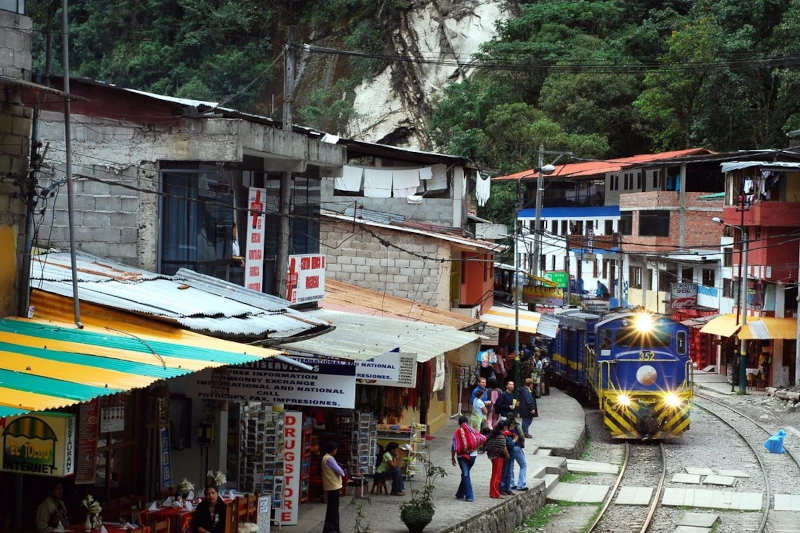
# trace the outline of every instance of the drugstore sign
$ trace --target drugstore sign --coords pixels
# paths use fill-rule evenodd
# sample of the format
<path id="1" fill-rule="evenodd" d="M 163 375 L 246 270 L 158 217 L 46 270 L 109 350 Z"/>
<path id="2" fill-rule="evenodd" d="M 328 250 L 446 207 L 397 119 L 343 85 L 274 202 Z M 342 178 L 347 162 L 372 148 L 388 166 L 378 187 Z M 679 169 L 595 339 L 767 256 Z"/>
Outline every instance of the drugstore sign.
<path id="1" fill-rule="evenodd" d="M 12 472 L 55 477 L 65 477 L 73 474 L 75 464 L 76 424 L 74 415 L 62 415 L 53 413 L 45 415 L 25 415 L 0 418 L 0 438 L 2 438 L 2 454 L 0 462 L 0 470 Z"/>

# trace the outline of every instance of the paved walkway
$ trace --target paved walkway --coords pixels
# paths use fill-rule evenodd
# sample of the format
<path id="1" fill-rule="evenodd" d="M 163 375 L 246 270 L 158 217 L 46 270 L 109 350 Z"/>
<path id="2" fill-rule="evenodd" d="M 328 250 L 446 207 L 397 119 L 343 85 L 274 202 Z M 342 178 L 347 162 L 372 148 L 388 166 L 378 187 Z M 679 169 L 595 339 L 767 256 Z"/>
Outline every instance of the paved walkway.
<path id="1" fill-rule="evenodd" d="M 512 499 L 534 497 L 534 490 L 500 500 L 493 500 L 488 497 L 491 463 L 484 454 L 479 455 L 472 471 L 473 488 L 475 492 L 475 502 L 457 501 L 454 497 L 461 478 L 458 468 L 451 466 L 450 448 L 456 424 L 454 420 L 427 444 L 431 459 L 437 465 L 444 466 L 448 472 L 448 476 L 436 482 L 435 499 L 436 512 L 433 521 L 425 531 L 433 533 L 445 531 L 470 518 L 488 513 Z M 570 457 L 577 457 L 582 451 L 585 438 L 585 422 L 584 413 L 577 401 L 558 390 L 553 388 L 550 395 L 538 400 L 540 417 L 535 419 L 530 429 L 533 438 L 526 442 L 526 454 L 529 458 L 537 448 L 550 448 L 568 452 Z M 421 490 L 422 479 L 406 482 L 406 497 L 371 495 L 371 504 L 362 499 L 367 519 L 375 533 L 397 533 L 408 532 L 399 517 L 399 506 L 401 502 L 410 498 L 411 489 Z M 324 521 L 325 505 L 321 503 L 309 503 L 301 506 L 299 524 L 293 531 L 313 533 L 322 531 Z M 356 507 L 350 503 L 351 497 L 342 497 L 340 512 L 342 533 L 354 532 Z M 532 469 L 529 465 L 528 483 L 530 487 L 542 485 L 542 481 L 532 479 Z"/>
<path id="2" fill-rule="evenodd" d="M 735 391 L 731 393 L 731 386 L 727 381 L 727 377 L 713 372 L 703 372 L 695 369 L 694 374 L 694 382 L 697 388 L 713 391 L 719 394 L 727 395 L 736 394 L 738 390 L 738 376 L 736 384 Z M 765 395 L 766 391 L 758 391 L 751 388 L 746 391 L 748 395 Z"/>

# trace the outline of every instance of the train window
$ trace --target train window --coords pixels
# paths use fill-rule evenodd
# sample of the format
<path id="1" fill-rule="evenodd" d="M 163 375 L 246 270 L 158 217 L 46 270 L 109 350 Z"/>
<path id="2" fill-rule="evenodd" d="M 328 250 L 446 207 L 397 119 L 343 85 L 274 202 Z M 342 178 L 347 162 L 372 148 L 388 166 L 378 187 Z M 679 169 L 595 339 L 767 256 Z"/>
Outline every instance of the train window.
<path id="1" fill-rule="evenodd" d="M 632 324 L 621 327 L 615 336 L 615 348 L 657 348 L 670 347 L 671 343 L 671 337 L 670 332 L 659 329 L 656 323 L 651 331 L 647 332 L 640 331 L 635 324 Z"/>
<path id="2" fill-rule="evenodd" d="M 676 337 L 676 348 L 678 355 L 686 355 L 687 351 L 687 335 L 685 331 L 678 331 Z"/>
<path id="3" fill-rule="evenodd" d="M 601 351 L 604 350 L 610 350 L 612 346 L 612 334 L 610 329 L 602 329 L 599 331 L 600 347 Z"/>

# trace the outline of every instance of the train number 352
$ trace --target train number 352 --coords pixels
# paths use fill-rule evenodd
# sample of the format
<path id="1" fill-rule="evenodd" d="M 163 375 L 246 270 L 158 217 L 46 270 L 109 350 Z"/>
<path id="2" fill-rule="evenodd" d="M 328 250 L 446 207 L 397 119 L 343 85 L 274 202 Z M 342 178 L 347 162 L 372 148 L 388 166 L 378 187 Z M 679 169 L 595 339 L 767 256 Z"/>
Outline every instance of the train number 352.
<path id="1" fill-rule="evenodd" d="M 651 351 L 641 351 L 639 355 L 639 360 L 644 361 L 651 361 L 655 359 L 655 353 Z"/>

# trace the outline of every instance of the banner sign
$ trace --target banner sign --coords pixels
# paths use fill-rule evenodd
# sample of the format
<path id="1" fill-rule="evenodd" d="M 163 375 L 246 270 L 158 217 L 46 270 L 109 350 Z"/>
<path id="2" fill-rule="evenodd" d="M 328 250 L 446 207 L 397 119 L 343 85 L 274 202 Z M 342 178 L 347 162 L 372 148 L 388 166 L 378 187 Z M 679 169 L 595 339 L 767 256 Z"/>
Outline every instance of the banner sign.
<path id="1" fill-rule="evenodd" d="M 0 458 L 0 470 L 19 473 L 53 477 L 65 477 L 73 474 L 75 469 L 76 421 L 74 415 L 65 415 L 58 413 L 46 413 L 4 417 L 0 418 L 0 436 L 2 440 L 2 454 Z"/>
<path id="2" fill-rule="evenodd" d="M 356 366 L 356 378 L 358 383 L 368 385 L 412 388 L 416 387 L 416 380 L 417 354 L 394 352 L 388 352 L 367 361 L 357 361 Z"/>
<path id="3" fill-rule="evenodd" d="M 282 525 L 296 525 L 298 520 L 298 513 L 301 493 L 300 486 L 300 481 L 302 465 L 303 446 L 302 439 L 302 413 L 294 411 L 285 412 L 283 431 L 284 435 L 284 486 L 283 503 L 279 515 L 279 520 Z"/>
<path id="4" fill-rule="evenodd" d="M 546 278 L 556 283 L 558 288 L 567 289 L 567 273 L 564 271 L 554 271 L 552 272 L 546 272 L 542 273 L 542 277 Z"/>
<path id="5" fill-rule="evenodd" d="M 671 306 L 673 310 L 688 308 L 695 306 L 697 303 L 698 285 L 694 283 L 671 283 Z"/>
<path id="6" fill-rule="evenodd" d="M 97 399 L 81 404 L 79 410 L 79 429 L 77 450 L 75 480 L 75 484 L 94 484 L 96 472 L 96 460 L 98 443 L 99 417 L 99 404 Z"/>
<path id="7" fill-rule="evenodd" d="M 266 189 L 249 187 L 248 200 L 246 256 L 245 261 L 245 288 L 259 292 L 263 292 L 263 260 L 265 229 L 265 221 L 264 204 L 266 197 Z"/>
<path id="8" fill-rule="evenodd" d="M 525 303 L 532 303 L 556 306 L 560 306 L 563 305 L 563 289 L 556 287 L 548 287 L 527 285 L 523 289 L 522 301 Z"/>
<path id="9" fill-rule="evenodd" d="M 290 255 L 289 260 L 289 273 L 287 279 L 287 299 L 293 304 L 301 304 L 323 300 L 325 289 L 325 256 L 318 254 L 307 254 L 303 255 Z"/>
<path id="10" fill-rule="evenodd" d="M 192 374 L 189 378 L 188 396 L 204 399 L 243 401 L 258 401 L 273 404 L 343 408 L 352 409 L 355 405 L 356 366 L 353 362 L 341 362 L 330 359 L 292 356 L 292 359 L 312 367 L 310 371 L 270 358 L 240 366 L 209 369 Z"/>
<path id="11" fill-rule="evenodd" d="M 165 489 L 172 486 L 171 470 L 170 441 L 170 434 L 168 428 L 163 428 L 159 430 L 160 474 L 161 488 Z"/>

